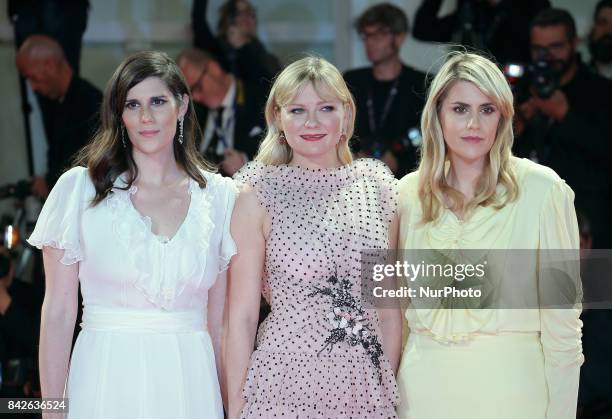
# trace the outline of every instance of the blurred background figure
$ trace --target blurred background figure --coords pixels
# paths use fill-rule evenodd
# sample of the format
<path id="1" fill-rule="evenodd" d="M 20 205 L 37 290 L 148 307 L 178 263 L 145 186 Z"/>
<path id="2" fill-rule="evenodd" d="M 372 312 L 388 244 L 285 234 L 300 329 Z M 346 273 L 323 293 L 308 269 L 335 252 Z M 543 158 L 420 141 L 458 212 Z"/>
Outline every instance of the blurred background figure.
<path id="1" fill-rule="evenodd" d="M 217 27 L 217 36 L 213 35 L 207 20 L 207 12 L 208 0 L 194 0 L 192 11 L 192 25 L 194 37 L 194 47 L 209 52 L 220 63 L 224 70 L 247 82 L 255 82 L 269 89 L 271 80 L 281 68 L 279 60 L 265 48 L 261 41 L 257 37 L 257 22 L 256 11 L 252 3 L 246 0 L 229 0 L 222 4 L 219 10 L 219 19 Z"/>
<path id="2" fill-rule="evenodd" d="M 595 9 L 593 26 L 589 36 L 589 50 L 591 54 L 591 68 L 598 74 L 608 79 L 612 79 L 612 0 L 600 0 Z"/>
<path id="3" fill-rule="evenodd" d="M 417 40 L 439 42 L 451 42 L 472 47 L 492 54 L 499 63 L 505 63 L 509 61 L 521 61 L 526 63 L 529 59 L 528 39 L 530 21 L 538 12 L 550 6 L 549 0 L 457 0 L 457 6 L 454 12 L 442 17 L 438 16 L 443 0 L 423 0 L 415 15 L 413 35 Z"/>
<path id="4" fill-rule="evenodd" d="M 532 64 L 524 79 L 528 82 L 522 91 L 515 92 L 518 103 L 516 122 L 515 154 L 533 159 L 555 170 L 572 188 L 576 194 L 575 205 L 591 222 L 594 248 L 611 248 L 609 227 L 611 174 L 610 170 L 612 147 L 612 129 L 610 117 L 612 110 L 609 99 L 612 95 L 612 82 L 592 73 L 582 61 L 577 51 L 578 39 L 574 20 L 570 13 L 562 9 L 548 9 L 539 13 L 532 21 L 529 34 Z"/>
<path id="5" fill-rule="evenodd" d="M 16 48 L 19 48 L 26 38 L 34 34 L 45 34 L 55 39 L 63 49 L 66 59 L 77 75 L 80 67 L 80 60 L 83 34 L 86 28 L 89 9 L 89 0 L 8 0 L 8 14 L 14 26 Z"/>
<path id="6" fill-rule="evenodd" d="M 16 55 L 16 63 L 20 73 L 27 79 L 32 89 L 46 100 L 47 104 L 44 108 L 42 114 L 48 148 L 47 153 L 47 168 L 46 177 L 34 177 L 33 191 L 36 195 L 45 198 L 63 171 L 68 167 L 75 153 L 90 140 L 98 124 L 98 111 L 103 95 L 94 85 L 80 77 L 69 64 L 59 43 L 49 36 L 43 35 L 32 35 L 23 42 Z"/>
<path id="7" fill-rule="evenodd" d="M 400 51 L 409 29 L 407 15 L 399 8 L 387 2 L 370 7 L 356 20 L 355 27 L 363 42 L 368 60 L 372 66 L 345 72 L 344 77 L 355 99 L 357 110 L 355 136 L 357 140 L 356 148 L 360 154 L 377 158 L 386 163 L 398 178 L 415 169 L 417 161 L 417 149 L 420 139 L 418 132 L 420 113 L 424 102 L 425 92 L 425 74 L 419 72 L 403 63 L 400 58 Z"/>
<path id="8" fill-rule="evenodd" d="M 263 115 L 263 106 L 268 94 L 260 84 L 245 81 L 225 71 L 221 65 L 206 52 L 196 49 L 188 49 L 181 52 L 176 60 L 190 88 L 193 100 L 196 105 L 196 114 L 203 134 L 197 146 L 207 160 L 220 165 L 220 170 L 224 175 L 231 176 L 255 155 L 265 126 Z"/>
<path id="9" fill-rule="evenodd" d="M 11 397 L 40 396 L 37 367 L 37 345 L 40 323 L 40 309 L 42 302 L 42 290 L 38 290 L 30 284 L 26 283 L 15 277 L 15 264 L 12 253 L 0 242 L 0 397 Z"/>

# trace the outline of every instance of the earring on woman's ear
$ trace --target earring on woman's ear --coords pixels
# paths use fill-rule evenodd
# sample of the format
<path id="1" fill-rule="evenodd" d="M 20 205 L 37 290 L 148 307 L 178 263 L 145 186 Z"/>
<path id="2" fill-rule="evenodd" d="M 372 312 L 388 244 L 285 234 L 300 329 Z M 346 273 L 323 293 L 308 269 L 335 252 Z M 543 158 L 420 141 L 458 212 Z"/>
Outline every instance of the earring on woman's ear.
<path id="1" fill-rule="evenodd" d="M 347 141 L 347 136 L 345 134 L 341 134 L 340 138 L 340 142 L 344 142 Z"/>
<path id="2" fill-rule="evenodd" d="M 184 140 L 183 131 L 183 118 L 180 118 L 179 121 L 179 133 L 178 142 L 181 144 L 183 144 Z"/>
<path id="3" fill-rule="evenodd" d="M 283 131 L 281 131 L 279 135 L 279 142 L 282 144 L 287 144 L 287 141 L 285 135 Z"/>
<path id="4" fill-rule="evenodd" d="M 127 148 L 127 144 L 125 140 L 125 135 L 124 133 L 125 129 L 122 125 L 120 129 L 121 131 L 121 139 L 124 150 L 125 149 Z"/>

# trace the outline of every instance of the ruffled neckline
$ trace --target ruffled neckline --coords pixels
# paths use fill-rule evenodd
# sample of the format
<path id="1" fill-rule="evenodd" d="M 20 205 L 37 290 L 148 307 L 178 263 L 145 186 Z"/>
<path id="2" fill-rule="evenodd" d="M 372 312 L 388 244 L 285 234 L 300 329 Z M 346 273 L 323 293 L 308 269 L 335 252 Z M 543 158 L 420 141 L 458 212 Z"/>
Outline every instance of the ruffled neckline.
<path id="1" fill-rule="evenodd" d="M 185 228 L 186 224 L 189 224 L 194 208 L 194 192 L 198 187 L 197 183 L 189 176 L 187 189 L 190 199 L 188 208 L 184 218 L 172 237 L 154 233 L 152 227 L 152 221 L 151 217 L 143 214 L 135 207 L 131 197 L 138 192 L 138 187 L 135 185 L 131 185 L 127 190 L 127 195 L 131 208 L 142 221 L 147 229 L 154 238 L 164 245 L 172 245 L 182 233 Z M 121 182 L 125 182 L 122 177 Z"/>
<path id="2" fill-rule="evenodd" d="M 214 227 L 211 217 L 212 199 L 218 187 L 215 182 L 209 181 L 205 190 L 200 189 L 196 182 L 190 178 L 189 192 L 191 196 L 190 207 L 183 222 L 175 234 L 168 242 L 164 243 L 152 232 L 150 221 L 136 210 L 130 198 L 137 190 L 135 184 L 128 188 L 124 179 L 121 175 L 115 182 L 113 192 L 106 201 L 111 214 L 112 230 L 126 254 L 126 263 L 131 265 L 136 273 L 128 279 L 134 287 L 143 293 L 150 302 L 159 307 L 169 310 L 173 307 L 176 299 L 190 282 L 195 289 L 201 283 L 206 265 L 211 233 Z M 177 262 L 174 266 L 168 267 L 166 262 L 155 257 L 162 251 L 169 259 Z M 172 269 L 172 275 L 163 275 L 166 269 Z"/>

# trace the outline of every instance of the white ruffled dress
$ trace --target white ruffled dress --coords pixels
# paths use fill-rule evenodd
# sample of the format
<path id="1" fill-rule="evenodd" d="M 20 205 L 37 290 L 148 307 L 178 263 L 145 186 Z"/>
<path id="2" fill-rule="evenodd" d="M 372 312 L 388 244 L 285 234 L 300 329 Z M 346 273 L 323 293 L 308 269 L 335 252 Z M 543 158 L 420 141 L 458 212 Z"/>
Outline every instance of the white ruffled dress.
<path id="1" fill-rule="evenodd" d="M 208 183 L 204 189 L 191 179 L 189 188 L 191 199 L 186 217 L 176 234 L 170 239 L 154 235 L 151 230 L 151 221 L 136 210 L 130 198 L 136 191 L 135 185 L 125 191 L 117 188 L 125 186 L 123 178 L 119 176 L 112 193 L 94 208 L 89 204 L 96 193 L 86 168 L 76 167 L 63 174 L 49 195 L 29 242 L 39 248 L 49 246 L 65 250 L 61 263 L 68 265 L 79 262 L 79 277 L 83 299 L 83 317 L 82 328 L 72 354 L 66 394 L 69 399 L 69 419 L 131 418 L 162 419 L 224 418 L 212 344 L 207 328 L 207 307 L 208 291 L 237 250 L 229 232 L 229 225 L 236 194 L 233 182 L 216 174 L 204 173 Z"/>

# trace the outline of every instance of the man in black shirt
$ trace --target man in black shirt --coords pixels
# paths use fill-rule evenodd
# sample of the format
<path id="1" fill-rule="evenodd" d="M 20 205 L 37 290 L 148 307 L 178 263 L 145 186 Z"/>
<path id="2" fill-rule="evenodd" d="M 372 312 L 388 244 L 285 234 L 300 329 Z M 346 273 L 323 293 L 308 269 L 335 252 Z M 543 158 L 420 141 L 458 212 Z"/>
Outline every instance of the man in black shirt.
<path id="1" fill-rule="evenodd" d="M 556 80 L 557 88 L 546 94 L 541 90 L 531 86 L 528 99 L 519 105 L 516 114 L 516 136 L 513 151 L 518 155 L 532 158 L 556 171 L 575 192 L 575 206 L 591 221 L 593 237 L 593 248 L 610 248 L 610 211 L 608 199 L 611 186 L 610 172 L 612 147 L 611 107 L 609 101 L 612 96 L 612 83 L 592 73 L 582 61 L 576 51 L 578 43 L 574 20 L 567 11 L 559 9 L 549 9 L 538 14 L 532 23 L 530 31 L 530 44 L 533 61 L 543 59 L 553 71 L 548 77 Z"/>
<path id="2" fill-rule="evenodd" d="M 49 103 L 42 115 L 48 145 L 47 160 L 48 171 L 45 177 L 34 178 L 34 193 L 42 198 L 46 196 L 64 170 L 70 166 L 75 153 L 89 141 L 98 126 L 98 113 L 103 94 L 96 87 L 76 74 L 64 56 L 61 46 L 53 39 L 44 35 L 32 35 L 25 40 L 18 51 L 16 61 L 18 69 L 29 82 L 33 90 L 47 99 Z"/>
<path id="3" fill-rule="evenodd" d="M 364 42 L 368 59 L 373 66 L 345 72 L 344 77 L 355 98 L 357 109 L 355 133 L 359 154 L 375 157 L 385 162 L 398 177 L 415 169 L 418 161 L 417 149 L 420 143 L 420 114 L 425 98 L 425 75 L 403 64 L 400 59 L 400 50 L 408 31 L 408 21 L 404 11 L 390 4 L 382 3 L 367 9 L 357 20 L 355 26 Z"/>

